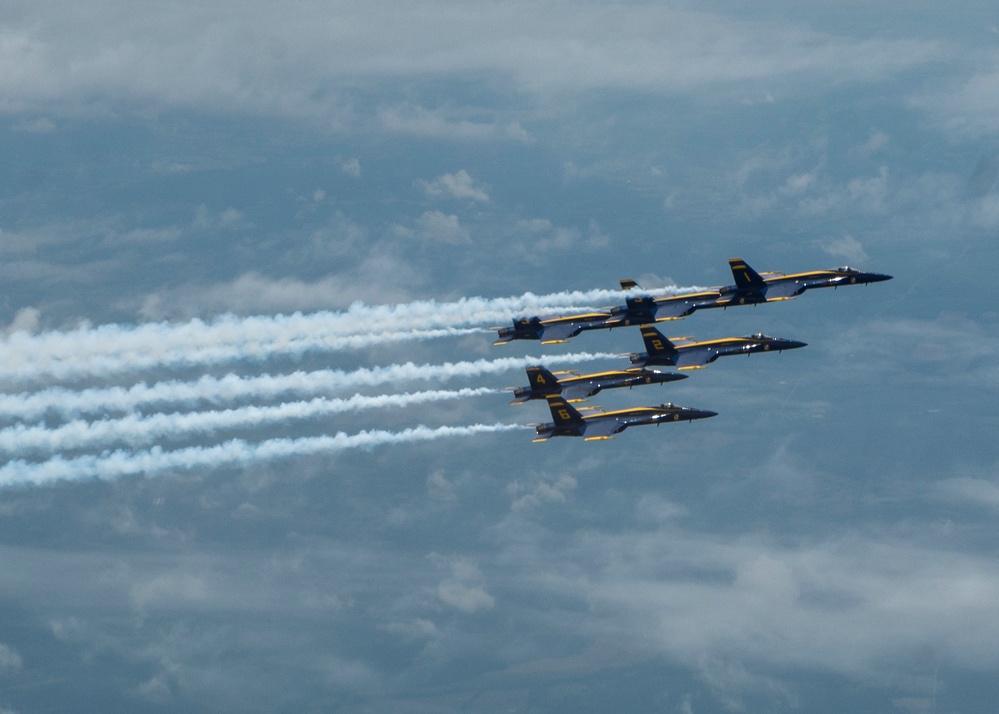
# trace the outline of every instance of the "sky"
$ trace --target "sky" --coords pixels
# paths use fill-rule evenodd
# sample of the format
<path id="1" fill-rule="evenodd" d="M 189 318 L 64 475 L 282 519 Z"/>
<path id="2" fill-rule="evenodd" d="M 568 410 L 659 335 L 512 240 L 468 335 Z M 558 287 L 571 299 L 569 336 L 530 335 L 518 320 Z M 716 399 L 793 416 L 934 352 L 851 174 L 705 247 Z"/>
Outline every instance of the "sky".
<path id="1" fill-rule="evenodd" d="M 220 3 L 9 0 L 0 14 L 0 714 L 73 711 L 242 712 L 885 712 L 903 714 L 993 712 L 999 695 L 998 424 L 999 290 L 999 23 L 989 2 L 640 2 L 369 0 Z M 528 363 L 586 372 L 621 367 L 643 346 L 637 328 L 586 333 L 563 345 L 494 344 L 491 328 L 523 315 L 620 304 L 619 279 L 669 291 L 730 284 L 727 260 L 739 256 L 759 271 L 798 271 L 846 265 L 895 276 L 889 283 L 809 292 L 790 302 L 697 313 L 659 326 L 667 335 L 711 339 L 762 332 L 809 343 L 803 350 L 721 360 L 679 382 L 601 393 L 587 404 L 605 409 L 675 403 L 719 412 L 709 420 L 629 429 L 610 442 L 530 441 L 544 404 L 508 405 Z"/>

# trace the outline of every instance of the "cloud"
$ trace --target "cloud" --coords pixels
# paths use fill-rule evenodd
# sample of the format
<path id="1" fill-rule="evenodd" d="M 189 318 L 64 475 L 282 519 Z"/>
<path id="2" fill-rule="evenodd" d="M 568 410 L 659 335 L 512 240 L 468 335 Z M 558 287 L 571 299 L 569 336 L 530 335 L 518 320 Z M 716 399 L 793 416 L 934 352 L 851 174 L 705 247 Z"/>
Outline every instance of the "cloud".
<path id="1" fill-rule="evenodd" d="M 999 484 L 993 479 L 966 477 L 955 477 L 942 481 L 937 485 L 936 490 L 942 497 L 966 504 L 982 506 L 995 510 L 999 510 Z"/>
<path id="2" fill-rule="evenodd" d="M 472 244 L 471 237 L 467 229 L 461 226 L 458 216 L 453 214 L 446 214 L 438 210 L 424 212 L 420 217 L 415 220 L 413 228 L 398 225 L 394 228 L 397 235 L 410 237 L 430 243 L 441 243 L 454 246 L 466 246 Z"/>
<path id="3" fill-rule="evenodd" d="M 20 669 L 22 665 L 22 657 L 18 652 L 6 644 L 0 643 L 0 671 L 8 670 L 7 671 Z"/>
<path id="4" fill-rule="evenodd" d="M 855 238 L 849 235 L 845 235 L 840 238 L 831 238 L 821 242 L 821 246 L 824 251 L 832 256 L 843 259 L 849 263 L 860 265 L 864 264 L 868 259 L 868 255 L 864 250 L 862 244 Z"/>
<path id="5" fill-rule="evenodd" d="M 147 320 L 177 319 L 228 313 L 243 315 L 279 313 L 286 314 L 294 312 L 348 307 L 351 303 L 362 300 L 374 303 L 397 303 L 409 300 L 413 289 L 419 281 L 408 261 L 382 253 L 375 253 L 365 258 L 351 273 L 333 274 L 311 281 L 296 277 L 270 277 L 254 270 L 228 281 L 220 280 L 207 285 L 191 284 L 176 287 L 165 286 L 144 297 L 138 315 Z"/>
<path id="6" fill-rule="evenodd" d="M 979 665 L 997 660 L 987 644 L 996 627 L 977 628 L 993 619 L 999 587 L 999 572 L 988 558 L 856 536 L 799 546 L 780 546 L 752 536 L 728 541 L 668 527 L 644 534 L 633 532 L 583 534 L 571 554 L 557 548 L 538 555 L 538 585 L 568 588 L 557 593 L 566 597 L 581 584 L 572 574 L 580 567 L 588 574 L 584 593 L 596 617 L 581 627 L 604 631 L 613 627 L 620 638 L 639 637 L 674 660 L 698 667 L 707 662 L 743 664 L 760 676 L 776 667 L 801 667 L 854 675 L 892 663 L 902 654 L 932 645 L 947 660 Z M 571 567 L 559 567 L 558 561 L 572 562 Z"/>
<path id="7" fill-rule="evenodd" d="M 426 195 L 433 198 L 440 197 L 446 197 L 476 201 L 485 203 L 489 203 L 489 197 L 485 188 L 476 185 L 471 176 L 462 168 L 455 174 L 445 174 L 432 181 L 418 180 L 416 185 L 423 190 Z"/>
<path id="8" fill-rule="evenodd" d="M 12 131 L 22 132 L 32 134 L 45 134 L 50 133 L 56 130 L 56 124 L 49 119 L 45 118 L 37 118 L 35 119 L 25 119 L 19 122 L 12 127 Z"/>
<path id="9" fill-rule="evenodd" d="M 10 324 L 0 334 L 7 336 L 17 332 L 26 332 L 31 333 L 37 331 L 39 326 L 40 311 L 36 308 L 32 307 L 27 307 L 19 310 Z"/>
<path id="10" fill-rule="evenodd" d="M 240 12 L 188 1 L 139 10 L 107 0 L 80 6 L 64 0 L 53 7 L 24 2 L 0 35 L 1 92 L 7 112 L 67 114 L 108 110 L 112 106 L 194 107 L 208 113 L 239 112 L 303 118 L 339 129 L 356 121 L 357 101 L 373 83 L 403 79 L 453 77 L 488 77 L 511 94 L 555 95 L 598 89 L 617 89 L 657 93 L 684 91 L 719 84 L 805 79 L 810 88 L 816 80 L 877 81 L 940 57 L 941 49 L 932 42 L 901 39 L 850 39 L 814 32 L 792 24 L 753 22 L 713 13 L 664 8 L 654 4 L 627 4 L 610 8 L 551 0 L 539 3 L 452 3 L 436 0 L 413 7 L 400 2 L 348 0 L 331 7 L 315 0 L 279 7 L 258 0 L 243 5 Z M 442 121 L 432 113 L 393 108 L 379 112 L 383 128 L 424 134 L 524 140 L 527 132 L 495 111 L 487 121 L 465 119 Z M 970 94 L 990 88 L 988 75 L 965 89 Z M 530 18 L 531 32 L 524 33 L 524 18 Z"/>
<path id="11" fill-rule="evenodd" d="M 492 609 L 496 599 L 485 590 L 481 571 L 470 559 L 457 557 L 451 558 L 444 558 L 438 555 L 431 558 L 439 564 L 450 568 L 451 575 L 439 583 L 437 589 L 437 597 L 444 604 L 467 614 L 472 614 L 480 610 Z"/>
<path id="12" fill-rule="evenodd" d="M 376 115 L 381 128 L 390 132 L 429 138 L 443 138 L 455 140 L 500 140 L 527 143 L 531 140 L 529 133 L 517 122 L 505 122 L 499 119 L 467 118 L 461 110 L 447 108 L 428 109 L 420 106 L 404 105 L 381 108 Z"/>
<path id="13" fill-rule="evenodd" d="M 358 158 L 351 158 L 347 159 L 338 159 L 341 173 L 357 178 L 361 175 L 361 165 Z"/>
<path id="14" fill-rule="evenodd" d="M 157 609 L 164 608 L 200 606 L 211 599 L 211 594 L 205 578 L 187 573 L 165 573 L 156 576 L 146 582 L 134 584 L 131 591 L 131 597 L 134 607 L 141 611 L 145 611 L 152 607 Z"/>
<path id="15" fill-rule="evenodd" d="M 577 486 L 576 479 L 566 474 L 558 475 L 544 475 L 528 480 L 515 480 L 509 483 L 506 489 L 507 493 L 512 499 L 511 508 L 515 510 L 526 509 L 536 507 L 546 503 L 565 503 L 567 497 Z"/>
<path id="16" fill-rule="evenodd" d="M 955 78 L 936 89 L 912 97 L 911 104 L 925 112 L 939 128 L 956 138 L 973 140 L 996 135 L 999 131 L 999 53 L 994 52 L 978 60 L 977 64 L 986 68 L 965 77 Z"/>
<path id="17" fill-rule="evenodd" d="M 555 225 L 548 219 L 535 218 L 520 220 L 516 225 L 517 247 L 521 254 L 521 259 L 537 265 L 546 264 L 549 260 L 551 255 L 575 251 L 600 252 L 611 245 L 611 237 L 603 231 L 595 220 L 590 219 L 586 231 L 573 227 L 563 227 Z"/>

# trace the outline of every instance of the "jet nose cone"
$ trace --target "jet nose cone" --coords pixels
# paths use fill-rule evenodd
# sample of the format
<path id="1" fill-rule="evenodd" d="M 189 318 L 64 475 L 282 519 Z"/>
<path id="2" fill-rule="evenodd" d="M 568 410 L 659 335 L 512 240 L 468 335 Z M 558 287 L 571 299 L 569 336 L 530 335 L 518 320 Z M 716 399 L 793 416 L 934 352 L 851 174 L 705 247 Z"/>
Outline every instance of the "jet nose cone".
<path id="1" fill-rule="evenodd" d="M 714 411 L 692 408 L 685 408 L 682 417 L 683 419 L 688 420 L 700 419 L 713 417 L 718 415 L 718 413 Z"/>
<path id="2" fill-rule="evenodd" d="M 782 349 L 794 349 L 803 347 L 807 346 L 807 343 L 801 341 L 791 340 L 786 340 L 784 344 L 782 345 Z"/>
<path id="3" fill-rule="evenodd" d="M 867 282 L 878 282 L 885 281 L 893 279 L 893 276 L 885 274 L 869 273 L 865 275 Z"/>

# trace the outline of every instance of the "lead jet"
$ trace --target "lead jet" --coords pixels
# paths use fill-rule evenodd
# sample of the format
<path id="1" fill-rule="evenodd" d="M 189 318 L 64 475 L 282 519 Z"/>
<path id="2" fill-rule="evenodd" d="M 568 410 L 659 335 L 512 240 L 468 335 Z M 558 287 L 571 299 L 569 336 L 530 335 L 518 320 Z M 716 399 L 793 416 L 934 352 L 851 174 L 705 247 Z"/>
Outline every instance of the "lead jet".
<path id="1" fill-rule="evenodd" d="M 685 379 L 687 375 L 656 370 L 633 369 L 624 371 L 620 370 L 581 375 L 574 373 L 553 373 L 542 366 L 527 366 L 528 387 L 513 388 L 514 398 L 510 404 L 522 404 L 534 399 L 544 399 L 549 396 L 560 396 L 568 402 L 581 401 L 605 389 L 628 387 L 650 384 L 663 383 Z"/>
<path id="2" fill-rule="evenodd" d="M 581 437 L 586 441 L 611 439 L 618 433 L 631 426 L 686 421 L 717 416 L 716 412 L 674 405 L 670 403 L 663 404 L 657 407 L 643 407 L 601 412 L 585 416 L 559 396 L 547 396 L 548 403 L 554 422 L 536 425 L 536 436 L 532 441 L 541 442 L 555 436 L 570 436 Z"/>
<path id="3" fill-rule="evenodd" d="M 846 266 L 832 269 L 818 270 L 789 274 L 777 272 L 758 273 L 743 260 L 738 258 L 728 260 L 736 284 L 721 289 L 722 295 L 718 305 L 711 305 L 724 307 L 730 304 L 750 304 L 790 299 L 810 289 L 879 282 L 893 279 L 890 275 L 860 271 Z"/>
<path id="4" fill-rule="evenodd" d="M 794 349 L 806 346 L 803 342 L 767 336 L 759 333 L 746 337 L 734 337 L 696 342 L 692 341 L 673 343 L 653 326 L 644 326 L 641 332 L 647 351 L 643 353 L 632 353 L 628 356 L 634 366 L 644 368 L 650 366 L 672 366 L 682 370 L 701 368 L 723 356 Z"/>
<path id="5" fill-rule="evenodd" d="M 699 309 L 716 308 L 770 302 L 791 299 L 810 289 L 879 282 L 892 279 L 891 275 L 859 271 L 848 266 L 789 274 L 777 272 L 758 273 L 741 258 L 728 260 L 736 284 L 688 294 L 651 299 L 653 304 L 648 311 L 653 318 L 650 322 L 682 318 Z M 626 285 L 633 289 L 639 286 L 632 280 L 621 280 L 622 288 Z"/>

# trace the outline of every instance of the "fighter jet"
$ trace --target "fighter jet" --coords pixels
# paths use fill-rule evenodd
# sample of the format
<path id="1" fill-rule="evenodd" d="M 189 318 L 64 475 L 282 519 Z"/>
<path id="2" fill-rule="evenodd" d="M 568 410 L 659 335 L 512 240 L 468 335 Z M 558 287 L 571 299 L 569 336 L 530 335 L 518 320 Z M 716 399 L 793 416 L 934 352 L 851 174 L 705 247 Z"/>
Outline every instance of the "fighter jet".
<path id="1" fill-rule="evenodd" d="M 716 416 L 716 412 L 679 406 L 667 403 L 657 407 L 642 407 L 602 412 L 584 416 L 560 396 L 551 395 L 547 399 L 554 423 L 536 424 L 536 436 L 532 441 L 537 442 L 544 441 L 554 436 L 571 436 L 582 437 L 585 441 L 611 439 L 616 434 L 631 426 L 649 424 L 657 424 L 706 418 Z"/>
<path id="2" fill-rule="evenodd" d="M 654 298 L 647 312 L 655 319 L 648 322 L 682 318 L 699 309 L 718 308 L 791 299 L 809 289 L 878 282 L 893 279 L 890 275 L 858 271 L 848 266 L 789 274 L 774 272 L 758 273 L 741 258 L 729 259 L 735 284 L 682 295 Z M 623 287 L 626 282 L 634 288 L 638 287 L 634 280 L 621 281 Z"/>
<path id="3" fill-rule="evenodd" d="M 491 328 L 497 331 L 498 338 L 493 344 L 502 345 L 514 340 L 539 340 L 543 344 L 562 343 L 586 329 L 592 329 L 603 327 L 605 322 L 611 318 L 610 311 L 598 311 L 568 316 L 535 317 L 514 319 L 511 327 L 497 327 Z"/>
<path id="4" fill-rule="evenodd" d="M 702 368 L 722 356 L 774 351 L 778 352 L 807 346 L 804 342 L 771 337 L 759 333 L 746 337 L 733 337 L 698 342 L 688 341 L 673 343 L 654 327 L 648 324 L 642 328 L 641 332 L 647 351 L 643 353 L 631 353 L 629 357 L 632 364 L 642 368 L 655 365 L 672 366 L 682 370 Z"/>
<path id="5" fill-rule="evenodd" d="M 715 305 L 706 305 L 700 307 L 723 307 L 736 304 L 751 304 L 790 299 L 809 289 L 879 282 L 893 279 L 890 275 L 860 271 L 846 266 L 832 269 L 818 270 L 789 274 L 777 272 L 758 273 L 743 260 L 737 258 L 728 260 L 730 265 L 736 285 L 721 288 L 721 296 Z"/>
<path id="6" fill-rule="evenodd" d="M 543 399 L 550 395 L 560 396 L 568 402 L 581 401 L 605 389 L 637 386 L 647 384 L 662 383 L 684 379 L 688 376 L 672 372 L 639 369 L 610 371 L 582 375 L 564 372 L 552 373 L 541 365 L 527 367 L 526 371 L 530 385 L 513 389 L 515 399 L 510 404 L 522 404 L 534 399 Z"/>
<path id="7" fill-rule="evenodd" d="M 626 298 L 625 305 L 605 308 L 597 311 L 566 316 L 526 317 L 515 319 L 511 327 L 494 327 L 499 338 L 493 344 L 502 345 L 514 340 L 539 340 L 542 344 L 563 343 L 583 331 L 646 324 L 673 318 L 673 313 L 688 314 L 703 303 L 708 303 L 721 297 L 719 291 L 713 291 L 666 298 L 656 298 L 646 295 L 637 295 Z M 620 280 L 622 289 L 629 290 L 639 287 L 634 280 Z"/>

